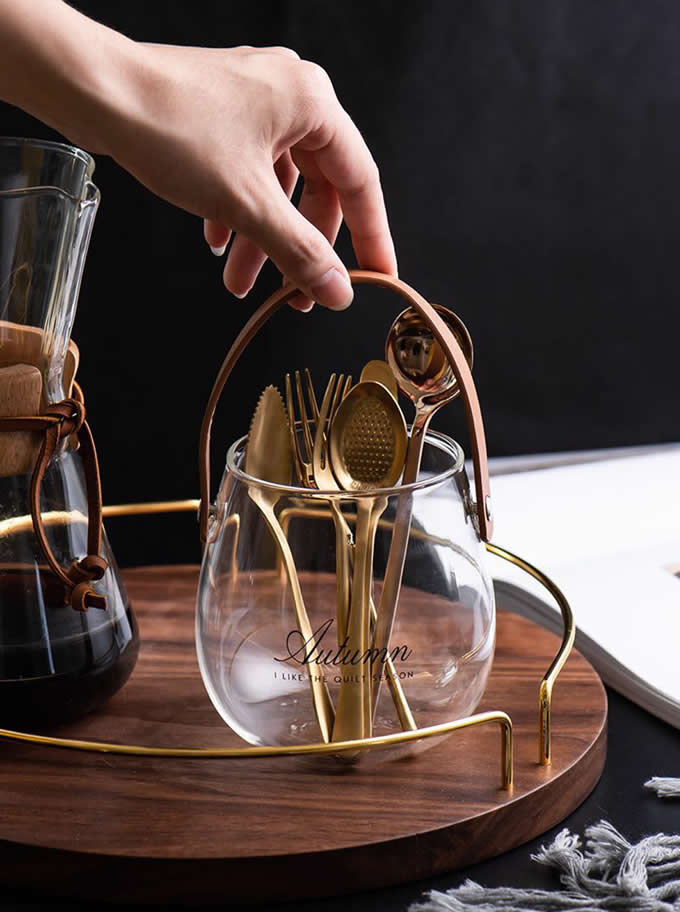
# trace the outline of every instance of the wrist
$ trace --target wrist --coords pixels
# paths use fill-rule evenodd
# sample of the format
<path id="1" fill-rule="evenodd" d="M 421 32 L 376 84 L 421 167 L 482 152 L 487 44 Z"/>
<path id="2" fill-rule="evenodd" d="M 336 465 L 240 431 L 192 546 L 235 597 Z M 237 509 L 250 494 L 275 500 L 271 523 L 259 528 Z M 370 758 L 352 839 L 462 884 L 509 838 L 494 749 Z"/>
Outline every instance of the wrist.
<path id="1" fill-rule="evenodd" d="M 71 141 L 95 152 L 107 152 L 108 123 L 124 105 L 122 97 L 126 90 L 125 75 L 135 54 L 135 43 L 124 36 L 86 17 L 59 0 L 41 0 L 38 17 L 33 0 L 0 0 L 0 97 L 24 109 L 60 132 Z"/>

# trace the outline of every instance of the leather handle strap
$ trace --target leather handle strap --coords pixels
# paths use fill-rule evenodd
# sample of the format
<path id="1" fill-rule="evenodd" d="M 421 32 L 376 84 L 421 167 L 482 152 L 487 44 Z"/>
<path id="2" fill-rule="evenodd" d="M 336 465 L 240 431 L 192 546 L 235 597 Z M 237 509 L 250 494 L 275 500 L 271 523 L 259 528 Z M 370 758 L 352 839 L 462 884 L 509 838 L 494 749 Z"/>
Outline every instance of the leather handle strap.
<path id="1" fill-rule="evenodd" d="M 26 417 L 0 418 L 0 431 L 29 430 L 43 430 L 44 435 L 31 480 L 30 505 L 33 528 L 40 548 L 51 570 L 71 592 L 71 602 L 73 609 L 86 612 L 89 607 L 106 608 L 106 598 L 92 590 L 92 582 L 101 579 L 108 568 L 108 562 L 100 556 L 102 517 L 102 497 L 98 461 L 92 433 L 86 421 L 82 390 L 74 383 L 74 397 L 47 407 L 43 415 Z M 61 439 L 76 434 L 80 444 L 86 483 L 88 510 L 87 554 L 66 570 L 60 565 L 50 546 L 42 519 L 40 496 L 44 476 Z"/>
<path id="2" fill-rule="evenodd" d="M 489 541 L 493 530 L 490 506 L 490 493 L 486 444 L 482 414 L 472 375 L 464 354 L 456 338 L 433 308 L 419 293 L 399 279 L 380 273 L 363 270 L 354 270 L 349 273 L 352 284 L 372 284 L 384 287 L 395 292 L 420 314 L 441 346 L 449 361 L 459 387 L 464 405 L 473 458 L 476 494 L 476 512 L 479 535 L 485 541 Z M 254 337 L 274 313 L 297 293 L 298 289 L 290 284 L 277 291 L 254 312 L 237 337 L 226 356 L 215 381 L 204 413 L 199 442 L 200 507 L 199 518 L 201 541 L 205 543 L 208 535 L 210 496 L 210 445 L 212 421 L 224 387 L 236 364 Z"/>

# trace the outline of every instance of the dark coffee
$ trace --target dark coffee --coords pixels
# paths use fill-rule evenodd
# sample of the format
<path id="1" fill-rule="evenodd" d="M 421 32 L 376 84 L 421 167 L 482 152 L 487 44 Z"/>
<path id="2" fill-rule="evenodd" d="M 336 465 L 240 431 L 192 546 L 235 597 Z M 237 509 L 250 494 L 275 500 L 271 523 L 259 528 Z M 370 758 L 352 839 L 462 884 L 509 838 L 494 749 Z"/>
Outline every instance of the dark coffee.
<path id="1" fill-rule="evenodd" d="M 137 659 L 139 640 L 136 622 L 124 595 L 118 587 L 109 587 L 106 610 L 91 608 L 85 613 L 74 611 L 66 588 L 49 570 L 30 565 L 18 568 L 0 564 L 0 726 L 26 729 L 43 728 L 75 719 L 95 709 L 123 685 L 131 673 Z"/>

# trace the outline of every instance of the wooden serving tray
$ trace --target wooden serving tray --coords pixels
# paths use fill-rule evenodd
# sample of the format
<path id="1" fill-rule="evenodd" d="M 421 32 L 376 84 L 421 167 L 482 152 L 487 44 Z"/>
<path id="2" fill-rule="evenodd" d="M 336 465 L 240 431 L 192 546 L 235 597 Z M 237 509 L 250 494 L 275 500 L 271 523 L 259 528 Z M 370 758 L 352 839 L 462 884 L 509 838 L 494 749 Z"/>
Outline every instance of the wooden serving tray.
<path id="1" fill-rule="evenodd" d="M 539 680 L 557 650 L 559 639 L 528 621 L 504 611 L 501 598 L 496 659 L 480 711 L 501 708 L 513 717 L 515 736 L 515 784 L 511 793 L 500 789 L 499 733 L 495 725 L 456 732 L 419 756 L 353 769 L 330 758 L 214 759 L 150 758 L 76 752 L 12 742 L 2 744 L 0 832 L 0 877 L 5 886 L 76 898 L 126 902 L 260 902 L 345 893 L 429 877 L 506 851 L 557 824 L 583 801 L 600 778 L 606 754 L 607 698 L 598 675 L 579 653 L 572 653 L 555 687 L 553 702 L 553 765 L 546 768 L 537 764 L 537 700 Z M 234 746 L 242 744 L 217 715 L 203 689 L 193 643 L 197 567 L 139 567 L 124 574 L 140 625 L 142 646 L 138 667 L 124 688 L 101 712 L 56 732 L 64 736 L 161 746 Z"/>

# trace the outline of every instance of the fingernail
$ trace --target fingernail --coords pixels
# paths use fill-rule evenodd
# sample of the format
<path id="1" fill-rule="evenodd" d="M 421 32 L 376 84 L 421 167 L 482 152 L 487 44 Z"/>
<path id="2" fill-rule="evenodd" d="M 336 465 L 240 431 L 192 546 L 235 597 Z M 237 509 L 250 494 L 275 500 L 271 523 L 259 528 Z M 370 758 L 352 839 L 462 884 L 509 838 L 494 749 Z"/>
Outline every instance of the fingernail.
<path id="1" fill-rule="evenodd" d="M 211 251 L 216 257 L 220 257 L 225 253 L 227 244 L 218 247 L 210 246 Z"/>
<path id="2" fill-rule="evenodd" d="M 245 299 L 248 294 L 250 290 L 251 289 L 249 289 L 244 292 L 240 293 L 234 292 L 232 290 L 232 294 L 237 298 L 242 300 Z"/>
<path id="3" fill-rule="evenodd" d="M 297 294 L 289 301 L 289 305 L 293 308 L 301 312 L 308 312 L 314 307 L 314 302 L 305 296 Z"/>
<path id="4" fill-rule="evenodd" d="M 336 267 L 332 267 L 311 289 L 315 300 L 324 306 L 336 310 L 343 310 L 351 305 L 353 298 L 353 292 L 352 287 L 345 273 Z"/>

